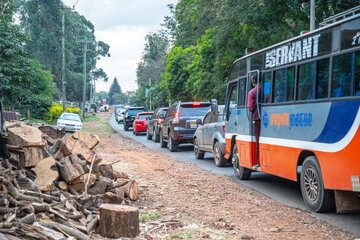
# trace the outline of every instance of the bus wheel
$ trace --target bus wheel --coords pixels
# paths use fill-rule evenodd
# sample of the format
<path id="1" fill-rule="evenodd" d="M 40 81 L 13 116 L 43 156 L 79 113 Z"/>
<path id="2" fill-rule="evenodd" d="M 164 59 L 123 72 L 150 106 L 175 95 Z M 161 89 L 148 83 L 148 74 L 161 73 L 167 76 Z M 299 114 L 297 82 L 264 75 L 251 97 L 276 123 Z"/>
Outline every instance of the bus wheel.
<path id="1" fill-rule="evenodd" d="M 239 166 L 239 155 L 237 149 L 237 145 L 235 144 L 233 149 L 232 160 L 233 167 L 235 175 L 235 176 L 241 180 L 249 180 L 252 172 L 250 169 Z"/>
<path id="2" fill-rule="evenodd" d="M 312 211 L 319 212 L 327 212 L 335 209 L 335 205 L 334 192 L 331 190 L 326 190 L 324 187 L 323 181 L 319 165 L 315 156 L 310 156 L 305 159 L 303 164 L 300 179 L 300 183 L 302 195 L 303 199 L 306 204 Z"/>

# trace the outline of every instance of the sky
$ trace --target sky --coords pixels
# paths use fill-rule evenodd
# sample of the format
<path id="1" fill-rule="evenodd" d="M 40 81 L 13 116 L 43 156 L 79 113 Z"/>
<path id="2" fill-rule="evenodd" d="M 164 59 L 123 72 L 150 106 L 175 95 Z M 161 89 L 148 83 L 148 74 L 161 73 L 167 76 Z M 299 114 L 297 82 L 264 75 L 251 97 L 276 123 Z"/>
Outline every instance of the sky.
<path id="1" fill-rule="evenodd" d="M 155 32 L 161 28 L 164 17 L 170 14 L 170 9 L 166 6 L 169 4 L 176 4 L 178 0 L 63 0 L 64 4 L 69 7 L 75 6 L 75 11 L 84 16 L 95 26 L 95 35 L 97 41 L 102 41 L 110 45 L 110 57 L 104 57 L 96 63 L 98 68 L 103 68 L 109 78 L 108 82 L 98 81 L 96 84 L 96 92 L 104 91 L 108 91 L 113 80 L 116 76 L 123 92 L 137 90 L 136 77 L 136 68 L 141 59 L 145 43 L 145 36 L 151 32 Z"/>

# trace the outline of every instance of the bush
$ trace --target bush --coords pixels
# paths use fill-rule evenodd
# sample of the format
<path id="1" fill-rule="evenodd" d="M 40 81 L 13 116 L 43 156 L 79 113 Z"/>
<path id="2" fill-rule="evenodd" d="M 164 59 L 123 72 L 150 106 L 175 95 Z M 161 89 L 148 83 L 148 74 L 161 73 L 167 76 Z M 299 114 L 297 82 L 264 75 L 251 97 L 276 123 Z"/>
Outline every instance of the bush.
<path id="1" fill-rule="evenodd" d="M 46 112 L 45 120 L 48 122 L 52 122 L 58 118 L 60 118 L 59 117 L 63 111 L 63 107 L 61 104 L 54 102 L 50 108 L 49 107 L 47 114 Z M 81 111 L 82 110 L 78 107 L 66 106 L 66 112 L 73 113 L 77 113 L 78 115 Z"/>

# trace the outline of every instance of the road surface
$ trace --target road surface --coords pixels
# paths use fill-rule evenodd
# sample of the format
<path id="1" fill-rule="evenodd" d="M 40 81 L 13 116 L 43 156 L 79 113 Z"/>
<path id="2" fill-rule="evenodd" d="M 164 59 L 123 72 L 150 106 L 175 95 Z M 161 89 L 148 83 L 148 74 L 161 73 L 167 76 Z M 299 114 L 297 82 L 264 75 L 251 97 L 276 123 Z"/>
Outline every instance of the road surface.
<path id="1" fill-rule="evenodd" d="M 311 212 L 306 207 L 302 199 L 300 187 L 297 183 L 263 173 L 253 173 L 250 181 L 239 181 L 234 175 L 232 167 L 219 168 L 215 166 L 212 154 L 206 152 L 204 160 L 199 160 L 195 159 L 192 144 L 180 145 L 178 152 L 171 152 L 166 148 L 161 148 L 160 144 L 146 139 L 146 134 L 135 136 L 130 129 L 130 131 L 124 131 L 123 124 L 118 124 L 112 114 L 108 123 L 120 134 L 143 144 L 149 148 L 166 154 L 177 159 L 177 160 L 197 165 L 199 167 L 214 173 L 214 174 L 227 176 L 242 185 L 259 192 L 279 202 L 288 206 L 310 212 L 310 214 L 316 218 L 326 222 L 348 232 L 352 233 L 356 238 L 360 238 L 360 214 L 346 214 L 324 213 L 320 214 Z"/>

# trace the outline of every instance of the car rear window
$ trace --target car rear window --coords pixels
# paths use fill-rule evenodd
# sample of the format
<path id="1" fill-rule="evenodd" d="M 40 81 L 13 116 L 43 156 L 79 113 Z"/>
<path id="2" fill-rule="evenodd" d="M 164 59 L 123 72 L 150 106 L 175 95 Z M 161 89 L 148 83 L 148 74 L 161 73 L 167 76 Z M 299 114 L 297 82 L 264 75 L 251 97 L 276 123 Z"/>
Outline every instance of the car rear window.
<path id="1" fill-rule="evenodd" d="M 137 113 L 144 112 L 144 109 L 129 109 L 128 112 L 129 115 L 136 115 Z"/>
<path id="2" fill-rule="evenodd" d="M 146 120 L 147 116 L 149 118 L 153 115 L 151 114 L 142 114 L 138 116 L 138 119 L 141 120 Z"/>
<path id="3" fill-rule="evenodd" d="M 79 122 L 81 121 L 79 115 L 73 114 L 64 114 L 59 118 L 61 119 L 68 120 L 79 121 Z"/>
<path id="4" fill-rule="evenodd" d="M 207 113 L 210 108 L 211 103 L 205 103 L 197 104 L 199 103 L 195 103 L 193 104 L 181 104 L 180 107 L 180 116 L 203 116 Z"/>

